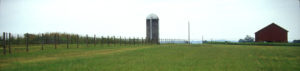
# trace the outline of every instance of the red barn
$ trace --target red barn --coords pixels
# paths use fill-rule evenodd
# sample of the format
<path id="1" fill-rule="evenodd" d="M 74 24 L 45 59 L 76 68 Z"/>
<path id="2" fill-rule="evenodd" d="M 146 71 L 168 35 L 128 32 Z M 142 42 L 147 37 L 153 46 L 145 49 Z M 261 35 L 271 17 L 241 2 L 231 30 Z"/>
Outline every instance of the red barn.
<path id="1" fill-rule="evenodd" d="M 273 23 L 269 25 L 260 30 L 255 33 L 255 42 L 288 42 L 287 39 L 287 35 L 288 31 L 283 28 L 279 26 L 274 23 Z"/>

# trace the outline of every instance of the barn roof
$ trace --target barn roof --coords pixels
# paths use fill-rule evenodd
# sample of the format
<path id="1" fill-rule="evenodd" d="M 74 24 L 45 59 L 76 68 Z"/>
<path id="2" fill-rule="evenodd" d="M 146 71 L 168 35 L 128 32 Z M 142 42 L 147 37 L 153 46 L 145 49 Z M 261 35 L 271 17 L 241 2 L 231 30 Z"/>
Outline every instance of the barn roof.
<path id="1" fill-rule="evenodd" d="M 267 28 L 267 27 L 274 26 L 275 26 L 287 32 L 289 31 L 285 29 L 274 23 L 271 23 L 271 24 L 261 29 L 255 33 L 255 34 L 260 31 Z"/>

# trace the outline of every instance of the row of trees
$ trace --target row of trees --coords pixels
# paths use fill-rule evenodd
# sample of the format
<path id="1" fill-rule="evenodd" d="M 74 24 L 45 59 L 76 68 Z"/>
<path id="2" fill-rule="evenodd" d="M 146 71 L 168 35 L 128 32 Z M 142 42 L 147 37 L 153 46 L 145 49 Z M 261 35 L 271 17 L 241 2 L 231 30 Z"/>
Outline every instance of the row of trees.
<path id="1" fill-rule="evenodd" d="M 136 37 L 131 38 L 117 37 L 113 36 L 109 36 L 103 37 L 105 36 L 97 37 L 96 36 L 96 35 L 91 36 L 87 35 L 85 36 L 81 36 L 77 34 L 59 33 L 48 33 L 34 34 L 26 33 L 22 36 L 18 35 L 11 35 L 11 33 L 9 33 L 3 32 L 3 36 L 0 36 L 1 40 L 0 41 L 0 46 L 3 47 L 3 54 L 5 55 L 8 48 L 8 53 L 10 54 L 12 53 L 12 49 L 11 45 L 15 44 L 16 45 L 26 45 L 26 52 L 30 51 L 29 50 L 29 46 L 27 45 L 38 44 L 42 44 L 41 46 L 41 50 L 44 50 L 44 44 L 53 44 L 55 45 L 55 49 L 57 48 L 57 44 L 67 44 L 67 48 L 69 48 L 69 44 L 77 44 L 77 49 L 79 46 L 79 44 L 86 44 L 88 47 L 89 45 L 90 44 L 94 44 L 95 47 L 97 43 L 98 44 L 104 44 L 108 45 L 113 44 L 134 44 L 132 45 L 139 44 L 151 44 L 151 42 L 146 40 L 142 38 L 134 38 Z"/>
<path id="2" fill-rule="evenodd" d="M 105 36 L 97 37 L 96 35 L 88 36 L 90 35 L 82 36 L 81 36 L 77 34 L 60 33 L 56 33 L 56 32 L 54 33 L 48 33 L 34 34 L 26 33 L 22 35 L 24 36 L 16 35 L 9 37 L 11 38 L 6 37 L 6 40 L 7 42 L 9 38 L 10 43 L 13 44 L 26 44 L 26 38 L 28 38 L 28 43 L 31 44 L 42 44 L 40 43 L 49 44 L 53 44 L 55 43 L 64 44 L 68 43 L 73 44 L 77 43 L 81 44 L 85 43 L 103 43 L 101 44 L 110 43 L 116 43 L 131 44 L 146 43 L 146 40 L 142 38 L 134 38 L 136 37 L 130 38 L 119 37 L 111 36 Z M 1 36 L 1 44 L 3 41 L 3 36 Z"/>
<path id="3" fill-rule="evenodd" d="M 254 37 L 249 36 L 251 35 L 245 35 L 247 36 L 243 39 L 239 39 L 238 43 L 239 42 L 254 42 Z M 293 43 L 300 43 L 300 40 L 293 40 Z"/>
<path id="4" fill-rule="evenodd" d="M 243 39 L 239 39 L 238 43 L 239 42 L 254 42 L 254 37 L 249 36 L 251 35 L 245 35 L 247 36 Z"/>

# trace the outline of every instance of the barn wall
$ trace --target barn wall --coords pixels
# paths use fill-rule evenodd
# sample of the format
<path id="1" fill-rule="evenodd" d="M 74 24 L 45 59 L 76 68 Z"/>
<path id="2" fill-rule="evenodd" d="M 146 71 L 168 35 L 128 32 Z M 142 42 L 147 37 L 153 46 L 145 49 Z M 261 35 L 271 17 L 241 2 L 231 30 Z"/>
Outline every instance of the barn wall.
<path id="1" fill-rule="evenodd" d="M 274 25 L 271 25 L 259 31 L 255 34 L 255 41 L 258 42 L 265 42 L 263 41 L 270 42 L 287 42 L 287 31 L 284 30 Z"/>

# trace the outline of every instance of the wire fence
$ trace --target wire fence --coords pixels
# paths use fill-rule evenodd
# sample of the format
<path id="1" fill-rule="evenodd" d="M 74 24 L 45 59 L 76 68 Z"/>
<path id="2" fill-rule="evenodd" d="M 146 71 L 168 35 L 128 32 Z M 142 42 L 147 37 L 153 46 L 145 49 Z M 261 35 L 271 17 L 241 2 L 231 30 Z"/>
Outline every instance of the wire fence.
<path id="1" fill-rule="evenodd" d="M 143 37 L 132 37 L 112 36 L 106 36 L 86 35 L 84 36 L 76 34 L 60 33 L 46 33 L 34 34 L 26 33 L 22 35 L 17 34 L 13 35 L 11 33 L 3 32 L 3 34 L 1 37 L 0 44 L 2 48 L 0 52 L 2 51 L 4 55 L 7 54 L 12 54 L 12 52 L 25 52 L 41 50 L 46 50 L 53 49 L 55 50 L 61 48 L 67 48 L 65 49 L 74 48 L 92 47 L 103 46 L 105 47 L 110 46 L 133 46 L 137 45 L 138 46 L 149 45 L 153 45 L 156 43 L 149 42 L 152 40 L 148 40 Z M 163 44 L 172 43 L 187 43 L 189 42 L 183 39 L 160 39 L 159 43 Z"/>

